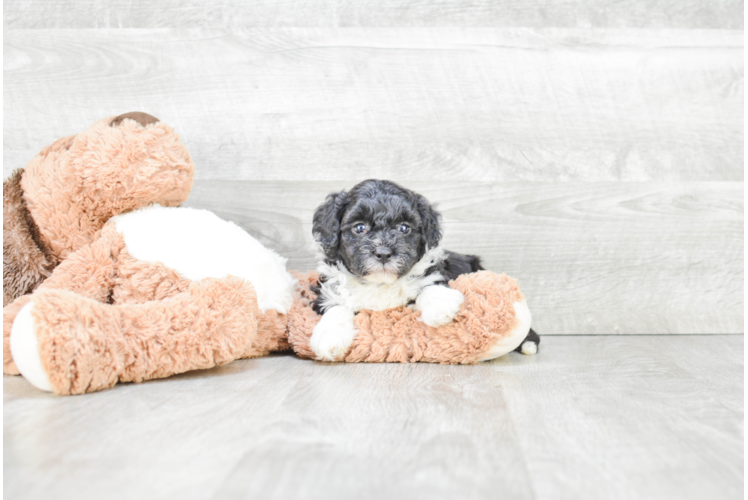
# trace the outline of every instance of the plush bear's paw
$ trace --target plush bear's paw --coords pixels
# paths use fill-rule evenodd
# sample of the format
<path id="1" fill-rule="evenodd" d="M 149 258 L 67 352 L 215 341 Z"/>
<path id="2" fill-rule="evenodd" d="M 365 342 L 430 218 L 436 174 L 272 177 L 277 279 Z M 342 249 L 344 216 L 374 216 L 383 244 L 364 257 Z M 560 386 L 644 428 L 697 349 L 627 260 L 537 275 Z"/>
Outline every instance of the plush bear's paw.
<path id="1" fill-rule="evenodd" d="M 12 325 L 10 336 L 10 349 L 15 363 L 22 376 L 37 388 L 45 391 L 52 392 L 52 388 L 47 375 L 42 366 L 40 358 L 36 333 L 36 325 L 32 315 L 33 302 L 28 302 L 18 313 Z"/>
<path id="2" fill-rule="evenodd" d="M 349 309 L 343 306 L 335 306 L 324 313 L 320 321 L 314 328 L 310 341 L 310 347 L 320 361 L 341 361 L 349 349 L 355 338 L 357 331 L 353 322 L 354 313 Z"/>
<path id="3" fill-rule="evenodd" d="M 431 327 L 438 327 L 450 323 L 455 317 L 459 311 L 460 307 L 464 300 L 463 294 L 459 291 L 445 286 L 435 285 L 424 288 L 418 296 L 416 300 L 415 310 L 421 311 L 420 321 Z"/>

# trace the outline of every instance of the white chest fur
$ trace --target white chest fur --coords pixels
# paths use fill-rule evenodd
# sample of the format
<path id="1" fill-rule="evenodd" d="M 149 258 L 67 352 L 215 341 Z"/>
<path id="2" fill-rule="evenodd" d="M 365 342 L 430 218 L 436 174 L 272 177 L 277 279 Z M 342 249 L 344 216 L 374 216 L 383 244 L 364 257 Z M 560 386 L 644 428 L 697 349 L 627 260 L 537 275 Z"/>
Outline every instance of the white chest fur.
<path id="1" fill-rule="evenodd" d="M 257 293 L 259 305 L 261 310 L 274 309 L 285 314 L 292 304 L 295 281 L 286 270 L 286 259 L 267 248 L 234 223 L 223 220 L 210 211 L 181 207 L 163 207 L 155 205 L 143 209 L 113 217 L 117 230 L 123 235 L 129 253 L 139 260 L 161 263 L 173 269 L 186 278 L 195 281 L 210 277 L 221 278 L 231 275 L 246 279 L 253 285 Z"/>
<path id="2" fill-rule="evenodd" d="M 427 252 L 413 267 L 408 274 L 390 283 L 374 283 L 353 275 L 341 264 L 335 266 L 322 263 L 318 266 L 318 271 L 326 280 L 321 287 L 322 306 L 324 310 L 337 306 L 343 306 L 354 312 L 364 309 L 379 311 L 406 305 L 410 302 L 415 300 L 423 289 L 443 279 L 442 275 L 438 273 L 424 275 L 428 269 L 445 258 L 444 250 L 438 247 Z"/>

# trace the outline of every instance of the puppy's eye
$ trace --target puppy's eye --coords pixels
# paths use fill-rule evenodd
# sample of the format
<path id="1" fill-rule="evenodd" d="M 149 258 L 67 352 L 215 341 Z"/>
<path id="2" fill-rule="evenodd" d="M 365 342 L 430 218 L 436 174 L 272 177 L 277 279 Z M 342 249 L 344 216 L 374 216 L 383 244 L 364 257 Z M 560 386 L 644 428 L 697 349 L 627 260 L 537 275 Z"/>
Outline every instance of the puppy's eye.
<path id="1" fill-rule="evenodd" d="M 358 224 L 353 227 L 353 232 L 356 234 L 363 234 L 366 230 L 366 225 L 364 224 Z"/>
<path id="2" fill-rule="evenodd" d="M 401 224 L 398 229 L 402 234 L 408 234 L 410 231 L 410 227 L 406 224 Z"/>

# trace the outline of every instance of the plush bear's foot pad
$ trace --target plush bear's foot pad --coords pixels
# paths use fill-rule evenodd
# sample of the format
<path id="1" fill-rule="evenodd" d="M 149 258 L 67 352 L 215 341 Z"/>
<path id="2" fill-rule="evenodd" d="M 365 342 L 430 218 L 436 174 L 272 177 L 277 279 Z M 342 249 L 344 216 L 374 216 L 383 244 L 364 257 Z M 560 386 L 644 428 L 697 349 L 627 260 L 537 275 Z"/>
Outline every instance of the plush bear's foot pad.
<path id="1" fill-rule="evenodd" d="M 514 309 L 517 321 L 516 325 L 508 335 L 497 340 L 494 344 L 484 355 L 479 358 L 479 361 L 486 361 L 494 359 L 504 355 L 514 350 L 523 343 L 529 333 L 531 324 L 531 314 L 525 300 L 514 302 Z M 531 344 L 530 342 L 525 344 Z M 525 354 L 531 354 L 523 352 Z"/>
<path id="2" fill-rule="evenodd" d="M 10 338 L 10 349 L 16 365 L 22 376 L 38 389 L 45 391 L 52 392 L 52 386 L 47 375 L 42 366 L 36 333 L 36 325 L 32 314 L 34 302 L 29 302 L 19 312 L 12 326 Z"/>

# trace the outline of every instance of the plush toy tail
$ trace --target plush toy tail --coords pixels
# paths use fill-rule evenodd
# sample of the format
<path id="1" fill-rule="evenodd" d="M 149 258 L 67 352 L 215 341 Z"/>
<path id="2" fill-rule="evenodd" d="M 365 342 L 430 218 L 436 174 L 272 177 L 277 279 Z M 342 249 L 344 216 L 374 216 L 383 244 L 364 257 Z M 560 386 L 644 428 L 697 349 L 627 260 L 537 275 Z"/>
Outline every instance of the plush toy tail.
<path id="1" fill-rule="evenodd" d="M 110 388 L 118 382 L 138 382 L 221 365 L 242 357 L 256 349 L 258 308 L 255 290 L 249 283 L 239 278 L 230 277 L 222 279 L 207 279 L 191 284 L 189 290 L 166 300 L 130 305 L 109 305 L 63 290 L 39 290 L 33 297 L 31 315 L 38 345 L 39 360 L 53 391 L 58 394 L 80 394 Z M 16 363 L 23 375 L 24 364 L 17 358 Z M 16 336 L 15 326 L 11 335 Z"/>

